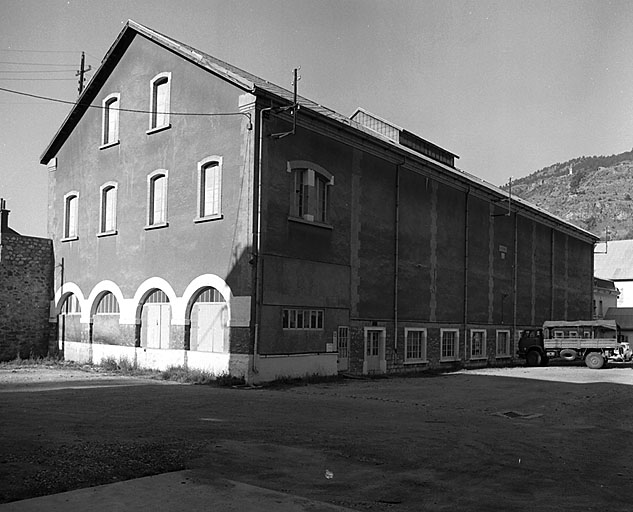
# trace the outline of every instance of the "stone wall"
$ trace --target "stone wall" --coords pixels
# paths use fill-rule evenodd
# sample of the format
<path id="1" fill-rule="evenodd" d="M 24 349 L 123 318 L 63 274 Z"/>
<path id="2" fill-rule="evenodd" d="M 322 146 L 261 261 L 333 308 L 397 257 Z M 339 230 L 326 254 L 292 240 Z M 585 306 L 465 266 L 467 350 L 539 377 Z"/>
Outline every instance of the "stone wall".
<path id="1" fill-rule="evenodd" d="M 53 277 L 54 263 L 52 241 L 47 239 L 24 236 L 10 230 L 0 233 L 0 361 L 10 360 L 17 357 L 26 358 L 33 356 L 47 356 L 51 331 L 49 321 L 49 311 L 53 290 Z"/>

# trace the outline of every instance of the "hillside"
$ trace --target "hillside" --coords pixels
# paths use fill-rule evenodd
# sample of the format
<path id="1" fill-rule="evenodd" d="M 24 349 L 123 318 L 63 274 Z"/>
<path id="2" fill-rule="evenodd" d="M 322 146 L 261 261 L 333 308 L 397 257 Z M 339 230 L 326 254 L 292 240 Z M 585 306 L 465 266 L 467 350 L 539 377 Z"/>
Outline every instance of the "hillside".
<path id="1" fill-rule="evenodd" d="M 618 155 L 581 157 L 561 163 L 557 163 L 512 182 L 512 193 L 604 239 L 607 228 L 610 240 L 629 239 L 633 238 L 633 150 Z"/>

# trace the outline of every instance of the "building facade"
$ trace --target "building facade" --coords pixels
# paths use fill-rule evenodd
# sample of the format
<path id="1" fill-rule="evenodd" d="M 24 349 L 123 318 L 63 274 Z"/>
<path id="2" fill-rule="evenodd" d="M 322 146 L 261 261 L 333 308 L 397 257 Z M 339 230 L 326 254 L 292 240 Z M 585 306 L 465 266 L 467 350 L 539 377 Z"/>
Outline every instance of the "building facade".
<path id="1" fill-rule="evenodd" d="M 47 239 L 22 235 L 9 227 L 9 212 L 4 199 L 0 199 L 0 362 L 17 358 L 44 357 L 49 353 L 49 342 L 51 338 L 49 319 L 49 310 L 52 298 L 54 265 L 52 241 Z"/>
<path id="2" fill-rule="evenodd" d="M 512 361 L 517 330 L 542 324 L 543 320 L 591 318 L 592 308 L 594 236 L 456 168 L 454 154 L 362 109 L 349 118 L 292 93 L 130 20 L 120 34 L 80 98 L 41 157 L 50 175 L 49 228 L 58 261 L 63 261 L 63 278 L 56 276 L 52 320 L 57 322 L 60 347 L 68 359 L 98 361 L 107 357 L 124 357 L 144 366 L 159 368 L 181 365 L 240 376 L 251 381 L 343 371 L 362 374 L 501 364 Z"/>
<path id="3" fill-rule="evenodd" d="M 633 307 L 633 240 L 616 240 L 614 241 L 602 242 L 597 246 L 594 263 L 594 272 L 596 277 L 599 278 L 612 281 L 617 288 L 619 292 L 617 299 L 617 308 L 629 308 Z"/>

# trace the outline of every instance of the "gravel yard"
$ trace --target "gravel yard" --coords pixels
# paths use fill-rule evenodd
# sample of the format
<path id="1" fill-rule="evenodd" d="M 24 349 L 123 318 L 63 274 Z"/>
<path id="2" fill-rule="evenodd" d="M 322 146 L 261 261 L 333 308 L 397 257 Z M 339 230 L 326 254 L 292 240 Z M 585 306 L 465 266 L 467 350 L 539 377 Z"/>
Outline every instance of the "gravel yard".
<path id="1" fill-rule="evenodd" d="M 361 510 L 399 511 L 480 510 L 493 511 L 630 510 L 633 493 L 633 450 L 630 442 L 633 431 L 633 371 L 630 365 L 613 366 L 603 370 L 591 370 L 578 365 L 531 368 L 483 369 L 436 376 L 341 381 L 317 384 L 271 388 L 226 388 L 173 384 L 140 378 L 127 378 L 86 369 L 52 367 L 0 368 L 0 503 L 185 468 L 195 470 L 201 477 L 218 476 Z"/>

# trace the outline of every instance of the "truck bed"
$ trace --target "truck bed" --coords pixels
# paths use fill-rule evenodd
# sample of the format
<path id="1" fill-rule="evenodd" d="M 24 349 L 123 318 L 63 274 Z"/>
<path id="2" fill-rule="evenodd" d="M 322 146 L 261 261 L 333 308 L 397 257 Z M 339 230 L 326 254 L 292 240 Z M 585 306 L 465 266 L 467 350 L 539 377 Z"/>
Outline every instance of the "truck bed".
<path id="1" fill-rule="evenodd" d="M 602 349 L 618 347 L 618 342 L 616 338 L 553 338 L 544 340 L 544 349 L 563 349 L 565 348 L 576 349 L 601 348 Z"/>

